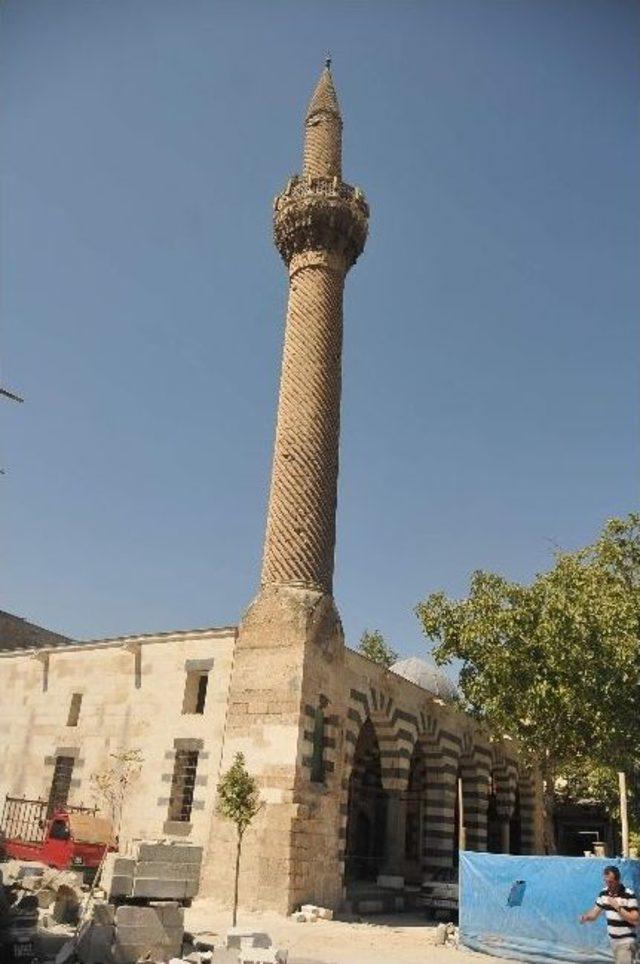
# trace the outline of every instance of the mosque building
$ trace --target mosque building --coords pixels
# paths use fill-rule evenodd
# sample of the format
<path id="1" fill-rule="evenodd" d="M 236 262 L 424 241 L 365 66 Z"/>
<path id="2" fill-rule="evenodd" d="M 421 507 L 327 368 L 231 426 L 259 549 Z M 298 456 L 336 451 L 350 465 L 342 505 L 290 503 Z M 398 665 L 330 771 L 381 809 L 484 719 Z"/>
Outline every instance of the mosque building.
<path id="1" fill-rule="evenodd" d="M 262 572 L 259 590 L 238 625 L 77 642 L 0 612 L 0 808 L 6 796 L 42 800 L 50 811 L 55 805 L 91 803 L 91 775 L 106 768 L 114 753 L 139 749 L 144 764 L 125 801 L 120 844 L 155 838 L 188 840 L 205 847 L 200 893 L 228 903 L 233 890 L 234 828 L 215 813 L 216 785 L 239 751 L 259 783 L 262 808 L 245 836 L 240 883 L 240 907 L 288 912 L 305 902 L 337 908 L 364 888 L 395 891 L 433 879 L 455 879 L 461 823 L 468 849 L 532 854 L 542 850 L 542 809 L 538 778 L 520 762 L 512 740 L 492 741 L 482 727 L 456 706 L 454 684 L 428 659 L 402 659 L 388 670 L 347 647 L 333 595 L 333 582 L 342 367 L 343 293 L 347 274 L 364 250 L 370 209 L 362 191 L 342 180 L 342 119 L 329 64 L 317 83 L 306 115 L 302 174 L 291 178 L 274 203 L 274 239 L 288 272 L 289 294 Z"/>

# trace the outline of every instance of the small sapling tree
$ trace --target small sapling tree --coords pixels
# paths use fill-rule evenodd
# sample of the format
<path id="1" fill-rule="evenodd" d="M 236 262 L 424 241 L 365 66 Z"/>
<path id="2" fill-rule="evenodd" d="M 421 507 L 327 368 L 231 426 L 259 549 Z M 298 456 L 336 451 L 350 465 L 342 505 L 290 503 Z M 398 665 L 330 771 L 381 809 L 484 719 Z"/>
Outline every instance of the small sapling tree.
<path id="1" fill-rule="evenodd" d="M 365 630 L 362 635 L 358 648 L 366 657 L 388 669 L 398 659 L 398 655 L 386 642 L 382 633 L 378 630 L 369 631 Z"/>
<path id="2" fill-rule="evenodd" d="M 90 784 L 94 798 L 102 800 L 108 809 L 112 821 L 114 837 L 119 838 L 125 801 L 131 784 L 139 777 L 144 760 L 140 749 L 135 748 L 110 754 L 113 763 L 101 771 L 93 773 L 90 778 Z"/>
<path id="3" fill-rule="evenodd" d="M 222 777 L 217 787 L 216 811 L 223 817 L 232 821 L 236 828 L 236 850 L 232 926 L 236 926 L 237 916 L 240 859 L 244 833 L 256 815 L 260 807 L 257 783 L 247 770 L 243 753 L 237 753 L 231 767 Z"/>

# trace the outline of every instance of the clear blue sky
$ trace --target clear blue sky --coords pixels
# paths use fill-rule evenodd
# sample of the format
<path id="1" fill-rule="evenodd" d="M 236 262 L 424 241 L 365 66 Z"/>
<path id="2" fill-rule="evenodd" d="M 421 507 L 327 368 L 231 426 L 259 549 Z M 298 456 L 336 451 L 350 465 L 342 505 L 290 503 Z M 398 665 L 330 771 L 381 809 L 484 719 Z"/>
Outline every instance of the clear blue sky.
<path id="1" fill-rule="evenodd" d="M 4 0 L 1 27 L 2 292 L 0 345 L 4 382 L 27 398 L 24 405 L 0 404 L 2 607 L 78 638 L 235 623 L 256 589 L 266 506 L 286 294 L 285 272 L 271 241 L 271 200 L 300 163 L 302 115 L 329 47 L 345 120 L 345 177 L 366 191 L 372 210 L 369 246 L 348 279 L 336 593 L 352 645 L 365 627 L 377 627 L 404 653 L 424 647 L 412 607 L 430 590 L 464 594 L 470 571 L 484 566 L 524 580 L 550 564 L 553 547 L 573 548 L 592 539 L 606 518 L 637 508 L 640 206 L 637 174 L 640 7 L 631 0 L 425 0 L 421 2 L 220 2 L 200 0 Z"/>

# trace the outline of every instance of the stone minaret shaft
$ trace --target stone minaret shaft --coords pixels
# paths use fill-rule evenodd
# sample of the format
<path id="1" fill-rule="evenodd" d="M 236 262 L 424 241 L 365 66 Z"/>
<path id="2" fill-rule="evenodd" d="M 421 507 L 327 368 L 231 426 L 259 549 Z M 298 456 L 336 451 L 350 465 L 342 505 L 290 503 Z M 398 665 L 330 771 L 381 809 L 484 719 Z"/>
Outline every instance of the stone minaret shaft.
<path id="1" fill-rule="evenodd" d="M 334 561 L 340 410 L 343 309 L 343 291 L 346 274 L 363 250 L 367 232 L 368 208 L 362 192 L 341 180 L 341 149 L 342 119 L 328 64 L 315 90 L 306 116 L 303 175 L 292 178 L 274 205 L 274 240 L 289 270 L 289 294 L 275 444 L 262 575 L 262 585 L 303 585 L 331 593 Z"/>

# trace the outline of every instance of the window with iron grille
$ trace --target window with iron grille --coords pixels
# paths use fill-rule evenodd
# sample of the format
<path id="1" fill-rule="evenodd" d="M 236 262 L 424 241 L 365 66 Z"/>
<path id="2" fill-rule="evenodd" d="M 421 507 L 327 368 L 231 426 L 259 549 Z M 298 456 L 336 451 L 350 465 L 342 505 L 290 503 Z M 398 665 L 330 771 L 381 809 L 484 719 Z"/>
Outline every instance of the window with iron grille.
<path id="1" fill-rule="evenodd" d="M 71 727 L 78 725 L 82 702 L 83 697 L 81 693 L 74 693 L 72 696 L 69 709 L 67 721 L 67 726 Z"/>
<path id="2" fill-rule="evenodd" d="M 47 815 L 49 816 L 57 809 L 64 808 L 68 801 L 74 765 L 74 758 L 70 756 L 56 756 L 54 771 L 47 808 Z"/>
<path id="3" fill-rule="evenodd" d="M 168 817 L 170 821 L 189 822 L 191 815 L 199 754 L 198 750 L 184 750 L 178 749 L 175 753 L 175 760 L 170 793 Z"/>

